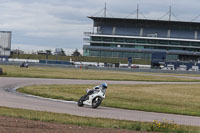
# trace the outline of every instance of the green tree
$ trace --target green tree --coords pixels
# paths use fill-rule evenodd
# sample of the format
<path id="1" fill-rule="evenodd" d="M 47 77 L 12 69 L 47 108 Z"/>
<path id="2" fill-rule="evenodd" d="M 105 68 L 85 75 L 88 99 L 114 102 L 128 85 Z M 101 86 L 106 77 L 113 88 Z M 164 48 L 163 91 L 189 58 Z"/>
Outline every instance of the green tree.
<path id="1" fill-rule="evenodd" d="M 72 54 L 72 56 L 82 56 L 80 52 L 79 52 L 77 48 Z"/>
<path id="2" fill-rule="evenodd" d="M 51 55 L 52 55 L 52 51 L 50 50 L 46 50 L 46 54 Z"/>
<path id="3" fill-rule="evenodd" d="M 66 56 L 65 52 L 62 48 L 61 51 L 60 55 L 62 56 Z"/>
<path id="4" fill-rule="evenodd" d="M 65 51 L 61 48 L 56 48 L 55 52 L 54 53 L 55 55 L 66 56 Z"/>

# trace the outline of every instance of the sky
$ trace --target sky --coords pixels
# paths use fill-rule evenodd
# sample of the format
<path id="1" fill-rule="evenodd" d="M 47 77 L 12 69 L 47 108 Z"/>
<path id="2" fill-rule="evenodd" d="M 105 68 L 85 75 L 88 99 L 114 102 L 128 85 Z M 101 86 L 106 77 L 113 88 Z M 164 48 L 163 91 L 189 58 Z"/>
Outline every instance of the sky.
<path id="1" fill-rule="evenodd" d="M 161 17 L 169 11 L 170 4 L 172 7 L 172 11 L 174 15 L 171 20 L 188 21 L 192 21 L 196 16 L 200 15 L 200 0 L 122 0 L 55 0 L 0 0 L 0 31 L 12 31 L 12 49 L 20 49 L 29 52 L 40 50 L 45 50 L 50 49 L 53 51 L 57 48 L 63 48 L 69 56 L 76 48 L 82 53 L 82 48 L 84 43 L 83 38 L 83 32 L 92 32 L 92 27 L 93 21 L 86 17 L 95 15 L 98 16 L 103 16 L 103 12 L 96 14 L 97 12 L 104 8 L 105 1 L 108 9 L 107 14 L 108 17 L 121 17 L 136 18 L 136 13 L 133 13 L 136 9 L 138 3 L 140 12 L 139 18 L 144 19 L 158 19 L 167 20 L 168 16 Z M 200 17 L 194 21 L 200 22 Z"/>

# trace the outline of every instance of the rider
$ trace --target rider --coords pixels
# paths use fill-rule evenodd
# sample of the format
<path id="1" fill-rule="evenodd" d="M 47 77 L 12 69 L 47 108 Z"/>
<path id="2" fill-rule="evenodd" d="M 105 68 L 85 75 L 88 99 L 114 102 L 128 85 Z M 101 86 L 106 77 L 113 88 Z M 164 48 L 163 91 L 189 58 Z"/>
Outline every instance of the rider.
<path id="1" fill-rule="evenodd" d="M 88 96 L 92 94 L 96 91 L 102 90 L 105 94 L 108 84 L 107 86 L 107 83 L 101 83 L 103 84 L 93 87 L 93 89 L 89 90 L 88 91 L 86 95 L 85 96 L 86 99 L 87 97 L 90 98 Z"/>

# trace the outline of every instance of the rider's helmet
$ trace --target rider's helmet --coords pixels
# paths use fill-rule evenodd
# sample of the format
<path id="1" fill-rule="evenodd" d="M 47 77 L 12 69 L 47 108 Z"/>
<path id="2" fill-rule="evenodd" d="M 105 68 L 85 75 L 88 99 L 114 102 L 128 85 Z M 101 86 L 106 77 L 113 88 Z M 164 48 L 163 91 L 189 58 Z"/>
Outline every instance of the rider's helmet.
<path id="1" fill-rule="evenodd" d="M 108 87 L 107 83 L 104 83 L 101 85 L 103 89 L 107 89 L 107 85 Z"/>

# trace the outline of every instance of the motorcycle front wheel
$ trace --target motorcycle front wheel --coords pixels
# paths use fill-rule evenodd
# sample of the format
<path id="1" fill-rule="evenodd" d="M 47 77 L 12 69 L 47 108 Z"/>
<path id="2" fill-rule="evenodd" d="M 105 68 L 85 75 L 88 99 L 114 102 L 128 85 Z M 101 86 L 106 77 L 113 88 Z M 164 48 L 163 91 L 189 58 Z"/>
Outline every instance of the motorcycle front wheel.
<path id="1" fill-rule="evenodd" d="M 84 96 L 82 96 L 78 101 L 78 106 L 81 107 L 84 105 L 83 102 Z"/>
<path id="2" fill-rule="evenodd" d="M 96 108 L 101 104 L 102 100 L 102 98 L 98 96 L 94 98 L 92 102 L 92 108 Z"/>

